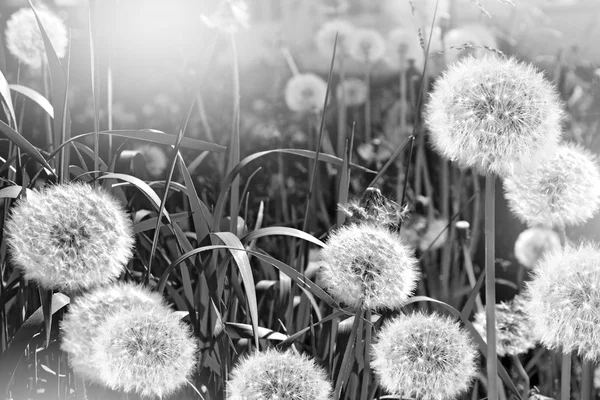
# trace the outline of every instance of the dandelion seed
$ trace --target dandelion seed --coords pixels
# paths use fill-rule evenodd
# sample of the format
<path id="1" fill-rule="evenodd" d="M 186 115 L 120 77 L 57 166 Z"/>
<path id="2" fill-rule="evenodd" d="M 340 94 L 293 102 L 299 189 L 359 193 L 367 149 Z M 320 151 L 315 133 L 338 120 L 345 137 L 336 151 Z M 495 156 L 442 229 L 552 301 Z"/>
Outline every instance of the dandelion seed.
<path id="1" fill-rule="evenodd" d="M 556 232 L 550 229 L 541 227 L 533 227 L 521 232 L 515 243 L 514 250 L 515 256 L 520 263 L 527 268 L 531 268 L 539 261 L 543 258 L 544 254 L 550 252 L 558 250 L 561 246 L 560 237 Z"/>
<path id="2" fill-rule="evenodd" d="M 343 97 L 346 107 L 356 107 L 364 104 L 367 98 L 368 92 L 368 88 L 364 81 L 356 78 L 348 78 L 339 84 L 337 90 L 337 95 L 338 99 Z"/>
<path id="3" fill-rule="evenodd" d="M 228 382 L 228 400 L 237 400 L 280 399 L 293 400 L 329 400 L 331 395 L 331 385 L 324 370 L 317 366 L 313 360 L 302 354 L 296 354 L 290 351 L 283 353 L 271 349 L 261 353 L 256 353 L 242 360 L 231 372 L 231 378 Z"/>
<path id="4" fill-rule="evenodd" d="M 109 318 L 115 314 L 123 311 L 132 310 L 166 309 L 161 296 L 139 285 L 123 283 L 118 283 L 107 287 L 98 288 L 79 297 L 71 304 L 68 312 L 61 323 L 62 338 L 61 349 L 69 354 L 69 363 L 76 373 L 96 383 L 103 384 L 99 379 L 98 370 L 92 359 L 94 350 L 93 345 L 96 340 L 98 330 L 105 322 Z"/>
<path id="5" fill-rule="evenodd" d="M 328 58 L 332 57 L 336 35 L 337 33 L 337 42 L 336 53 L 346 55 L 348 52 L 348 38 L 352 35 L 356 28 L 349 22 L 337 19 L 326 22 L 317 33 L 315 40 L 319 53 L 323 56 Z"/>
<path id="6" fill-rule="evenodd" d="M 142 154 L 146 162 L 146 168 L 151 177 L 156 178 L 163 176 L 164 173 L 167 168 L 169 161 L 166 154 L 162 148 L 158 146 L 154 145 L 143 145 L 136 148 L 136 150 Z"/>
<path id="7" fill-rule="evenodd" d="M 425 400 L 444 400 L 456 397 L 467 390 L 475 377 L 477 352 L 467 332 L 451 319 L 437 314 L 428 315 L 421 313 L 414 313 L 410 315 L 403 315 L 387 323 L 378 334 L 377 343 L 373 345 L 373 360 L 371 364 L 383 387 L 388 391 L 404 398 L 415 398 Z"/>
<path id="8" fill-rule="evenodd" d="M 600 288 L 600 250 L 596 244 L 581 244 L 575 247 L 567 245 L 562 249 L 546 254 L 545 258 L 534 266 L 532 272 L 533 279 L 527 283 L 526 295 L 527 301 L 525 308 L 533 323 L 534 331 L 543 345 L 551 349 L 561 349 L 565 355 L 575 351 L 586 360 L 593 361 L 600 360 Z"/>
<path id="9" fill-rule="evenodd" d="M 391 31 L 388 35 L 387 45 L 388 53 L 385 60 L 393 67 L 401 70 L 405 70 L 410 66 L 412 62 L 417 69 L 421 69 L 424 61 L 424 52 L 420 45 L 418 36 L 415 31 L 411 31 L 402 28 L 398 28 Z"/>
<path id="10" fill-rule="evenodd" d="M 359 201 L 351 201 L 346 205 L 340 205 L 340 209 L 346 214 L 347 218 L 346 224 L 354 224 L 368 222 L 385 227 L 392 231 L 397 231 L 399 227 L 399 222 L 405 218 L 407 210 L 395 202 L 386 198 L 378 188 L 369 187 Z"/>
<path id="11" fill-rule="evenodd" d="M 145 397 L 157 396 L 161 398 L 169 395 L 185 384 L 195 368 L 196 358 L 196 345 L 189 329 L 180 319 L 178 315 L 165 308 L 152 307 L 143 309 L 121 310 L 110 317 L 99 327 L 93 346 L 91 361 L 97 370 L 99 380 L 106 386 L 114 390 L 120 390 L 127 393 L 134 392 Z"/>
<path id="12" fill-rule="evenodd" d="M 241 29 L 248 29 L 250 17 L 249 15 L 247 3 L 243 0 L 222 0 L 214 13 L 208 16 L 204 15 L 201 16 L 202 21 L 210 28 L 217 29 L 226 32 L 236 32 Z"/>
<path id="13" fill-rule="evenodd" d="M 11 54 L 16 57 L 19 61 L 34 69 L 40 69 L 46 61 L 46 56 L 44 44 L 41 32 L 33 10 L 28 7 L 24 7 L 13 13 L 7 22 L 5 34 L 7 47 Z M 65 57 L 68 42 L 67 29 L 64 23 L 59 17 L 46 7 L 38 7 L 36 10 L 45 31 L 49 38 L 58 57 L 61 58 Z"/>
<path id="14" fill-rule="evenodd" d="M 385 40 L 381 34 L 375 30 L 369 29 L 356 29 L 348 39 L 348 52 L 351 57 L 358 61 L 366 63 L 374 63 L 384 56 L 386 48 Z"/>
<path id="15" fill-rule="evenodd" d="M 497 354 L 501 357 L 507 355 L 516 355 L 525 353 L 536 346 L 536 339 L 533 332 L 534 328 L 533 323 L 529 318 L 524 309 L 525 301 L 519 294 L 510 301 L 501 303 L 495 305 Z M 476 313 L 473 324 L 485 341 L 486 339 L 486 313 L 483 311 Z"/>
<path id="16" fill-rule="evenodd" d="M 425 118 L 434 147 L 440 154 L 464 167 L 474 167 L 483 172 L 492 172 L 503 176 L 521 167 L 533 165 L 553 151 L 561 135 L 560 124 L 562 112 L 558 96 L 552 85 L 530 65 L 523 64 L 513 59 L 504 59 L 494 55 L 487 55 L 479 59 L 470 57 L 452 65 L 436 83 L 428 104 Z"/>
<path id="17" fill-rule="evenodd" d="M 302 113 L 319 111 L 323 109 L 327 88 L 327 84 L 323 79 L 316 75 L 311 73 L 307 73 L 294 76 L 288 81 L 285 90 L 285 100 L 289 109 L 293 111 Z"/>
<path id="18" fill-rule="evenodd" d="M 11 251 L 12 260 L 16 266 L 22 269 L 26 278 L 35 281 L 41 288 L 62 290 L 67 292 L 84 290 L 113 281 L 118 277 L 131 257 L 134 241 L 131 222 L 121 205 L 108 193 L 85 184 L 74 183 L 53 186 L 41 191 L 34 191 L 27 194 L 27 198 L 18 201 L 6 223 L 7 242 Z"/>
<path id="19" fill-rule="evenodd" d="M 335 299 L 355 308 L 362 307 L 366 309 L 395 309 L 401 307 L 414 291 L 419 274 L 413 252 L 403 241 L 399 234 L 391 231 L 385 226 L 366 223 L 345 225 L 333 232 L 320 252 L 324 263 L 319 272 L 319 281 L 331 295 Z"/>
<path id="20" fill-rule="evenodd" d="M 576 226 L 584 223 L 595 215 L 600 207 L 600 171 L 595 157 L 579 145 L 566 143 L 558 147 L 551 158 L 542 161 L 538 167 L 534 169 L 521 171 L 504 179 L 505 196 L 512 212 L 522 221 L 530 225 L 542 225 L 550 227 Z"/>

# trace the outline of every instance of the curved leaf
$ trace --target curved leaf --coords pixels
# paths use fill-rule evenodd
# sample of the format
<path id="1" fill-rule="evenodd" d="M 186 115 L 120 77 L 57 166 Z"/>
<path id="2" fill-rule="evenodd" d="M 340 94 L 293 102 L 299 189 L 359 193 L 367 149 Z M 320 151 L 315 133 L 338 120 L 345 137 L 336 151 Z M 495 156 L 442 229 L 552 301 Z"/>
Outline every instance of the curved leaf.
<path id="1" fill-rule="evenodd" d="M 49 171 L 52 173 L 54 172 L 46 160 L 41 154 L 36 147 L 35 147 L 21 135 L 16 131 L 4 122 L 0 120 L 0 131 L 10 140 L 23 151 L 31 157 L 38 162 Z"/>
<path id="2" fill-rule="evenodd" d="M 287 227 L 268 227 L 253 231 L 246 235 L 241 239 L 242 243 L 246 244 L 254 240 L 262 237 L 278 235 L 289 236 L 305 240 L 318 246 L 323 247 L 325 246 L 325 243 L 311 235 L 298 229 Z"/>
<path id="3" fill-rule="evenodd" d="M 25 86 L 16 84 L 8 85 L 10 89 L 23 95 L 31 100 L 38 105 L 52 118 L 54 118 L 54 111 L 53 107 L 49 101 L 42 94 L 35 90 Z"/>

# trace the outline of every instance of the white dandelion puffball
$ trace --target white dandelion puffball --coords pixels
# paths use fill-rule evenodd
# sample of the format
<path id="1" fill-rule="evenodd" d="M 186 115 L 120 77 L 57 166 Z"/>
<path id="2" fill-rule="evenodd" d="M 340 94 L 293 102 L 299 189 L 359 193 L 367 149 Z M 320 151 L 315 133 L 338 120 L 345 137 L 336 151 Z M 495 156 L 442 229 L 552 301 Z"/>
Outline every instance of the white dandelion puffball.
<path id="1" fill-rule="evenodd" d="M 516 355 L 526 353 L 536 345 L 533 322 L 526 313 L 524 309 L 525 301 L 520 295 L 516 295 L 512 300 L 495 305 L 497 354 L 502 357 L 506 355 Z M 481 335 L 484 341 L 486 340 L 487 328 L 486 315 L 485 311 L 480 311 L 475 315 L 473 325 Z"/>
<path id="2" fill-rule="evenodd" d="M 84 290 L 113 281 L 119 276 L 132 256 L 132 248 L 134 244 L 132 222 L 120 204 L 108 193 L 85 184 L 72 183 L 52 186 L 40 191 L 28 192 L 27 197 L 17 202 L 6 224 L 7 242 L 10 248 L 13 263 L 22 270 L 26 278 L 35 281 L 41 288 L 61 290 L 69 292 Z"/>
<path id="3" fill-rule="evenodd" d="M 355 308 L 362 307 L 366 309 L 396 309 L 402 306 L 413 293 L 419 276 L 418 263 L 411 250 L 399 234 L 390 231 L 387 227 L 370 223 L 358 223 L 344 226 L 332 232 L 320 254 L 324 262 L 319 272 L 319 281 L 334 299 Z"/>
<path id="4" fill-rule="evenodd" d="M 46 54 L 43 39 L 39 26 L 32 9 L 28 7 L 24 7 L 13 14 L 7 22 L 5 33 L 6 44 L 9 51 L 14 56 L 21 62 L 34 69 L 39 69 L 46 60 Z M 36 10 L 46 33 L 51 42 L 58 57 L 61 58 L 65 56 L 68 43 L 67 29 L 63 21 L 55 14 L 50 10 L 44 7 L 38 7 Z"/>
<path id="5" fill-rule="evenodd" d="M 398 28 L 391 31 L 388 35 L 386 61 L 394 68 L 403 71 L 407 69 L 410 65 L 410 61 L 412 61 L 415 68 L 421 70 L 424 62 L 424 51 L 421 47 L 418 35 L 416 31 L 400 28 Z"/>
<path id="6" fill-rule="evenodd" d="M 227 384 L 228 388 L 227 400 L 248 400 L 269 399 L 302 400 L 330 400 L 332 388 L 324 370 L 319 367 L 313 360 L 302 354 L 298 354 L 288 351 L 283 353 L 271 349 L 264 352 L 256 353 L 245 358 L 232 370 L 230 379 Z"/>
<path id="7" fill-rule="evenodd" d="M 98 373 L 97 379 L 104 385 L 114 390 L 119 390 L 128 393 L 134 392 L 145 397 L 155 396 L 160 398 L 170 395 L 182 386 L 186 384 L 194 370 L 196 362 L 196 341 L 191 334 L 190 329 L 181 321 L 179 316 L 165 307 L 150 307 L 117 311 L 98 328 L 92 351 L 91 361 Z"/>
<path id="8" fill-rule="evenodd" d="M 373 347 L 372 367 L 379 378 L 381 386 L 391 393 L 406 398 L 413 398 L 425 400 L 445 400 L 454 398 L 469 389 L 476 373 L 477 352 L 468 333 L 456 322 L 450 318 L 436 314 L 428 315 L 419 312 L 408 315 L 403 315 L 388 322 L 381 330 Z"/>
<path id="9" fill-rule="evenodd" d="M 600 207 L 600 171 L 595 157 L 581 146 L 574 144 L 566 143 L 559 146 L 551 157 L 542 161 L 537 168 L 524 170 L 507 177 L 504 181 L 505 196 L 514 215 L 529 225 L 542 225 L 550 227 L 576 226 L 584 223 L 593 217 Z"/>
<path id="10" fill-rule="evenodd" d="M 356 107 L 361 105 L 365 103 L 368 95 L 368 88 L 366 84 L 363 80 L 355 78 L 347 78 L 338 85 L 337 90 L 337 95 L 338 99 L 344 98 L 342 99 L 347 107 Z"/>
<path id="11" fill-rule="evenodd" d="M 468 57 L 452 65 L 435 83 L 425 114 L 425 121 L 434 147 L 440 154 L 464 167 L 474 167 L 483 172 L 495 173 L 503 176 L 521 167 L 535 165 L 536 161 L 552 153 L 561 136 L 560 120 L 563 114 L 558 95 L 552 84 L 530 65 L 492 55 L 487 55 L 479 59 Z"/>
<path id="12" fill-rule="evenodd" d="M 160 177 L 164 175 L 166 168 L 167 170 L 169 160 L 164 150 L 160 147 L 156 145 L 143 145 L 136 148 L 139 153 L 142 154 L 146 162 L 146 168 L 150 176 L 154 178 Z"/>
<path id="13" fill-rule="evenodd" d="M 561 246 L 561 242 L 558 233 L 550 229 L 542 227 L 533 227 L 525 230 L 519 234 L 514 246 L 514 253 L 516 258 L 520 264 L 527 268 L 532 268 L 536 263 L 542 259 L 545 253 L 558 250 Z"/>
<path id="14" fill-rule="evenodd" d="M 79 297 L 70 305 L 69 310 L 61 323 L 62 340 L 61 349 L 69 354 L 69 363 L 75 372 L 94 382 L 101 384 L 96 364 L 92 363 L 93 352 L 98 330 L 108 318 L 121 311 L 138 310 L 166 309 L 161 296 L 157 292 L 152 292 L 140 285 L 125 283 L 119 283 L 105 287 L 98 288 Z"/>
<path id="15" fill-rule="evenodd" d="M 581 244 L 576 247 L 567 245 L 562 249 L 547 254 L 543 260 L 535 265 L 532 271 L 533 279 L 527 283 L 526 295 L 528 299 L 525 308 L 533 323 L 534 331 L 543 345 L 551 349 L 560 349 L 565 355 L 575 351 L 578 355 L 589 361 L 596 361 L 600 360 L 600 301 L 600 250 L 596 244 Z"/>
<path id="16" fill-rule="evenodd" d="M 385 40 L 381 34 L 377 31 L 372 29 L 357 29 L 348 37 L 348 51 L 350 56 L 356 60 L 365 63 L 373 63 L 378 61 L 384 56 L 386 49 L 386 45 Z"/>
<path id="17" fill-rule="evenodd" d="M 337 19 L 326 22 L 319 30 L 316 35 L 315 40 L 317 48 L 320 54 L 325 57 L 332 58 L 336 35 L 337 33 L 337 38 L 336 53 L 344 55 L 348 54 L 348 38 L 352 35 L 356 28 L 349 22 Z"/>
<path id="18" fill-rule="evenodd" d="M 455 28 L 448 31 L 444 37 L 444 56 L 447 63 L 451 63 L 468 55 L 470 55 L 476 58 L 481 58 L 491 50 L 484 48 L 497 49 L 498 45 L 496 38 L 488 28 L 482 25 L 476 24 L 472 24 Z"/>
<path id="19" fill-rule="evenodd" d="M 289 109 L 293 111 L 302 113 L 319 111 L 323 109 L 327 88 L 327 82 L 315 74 L 309 73 L 294 75 L 287 83 L 285 90 L 285 102 Z"/>

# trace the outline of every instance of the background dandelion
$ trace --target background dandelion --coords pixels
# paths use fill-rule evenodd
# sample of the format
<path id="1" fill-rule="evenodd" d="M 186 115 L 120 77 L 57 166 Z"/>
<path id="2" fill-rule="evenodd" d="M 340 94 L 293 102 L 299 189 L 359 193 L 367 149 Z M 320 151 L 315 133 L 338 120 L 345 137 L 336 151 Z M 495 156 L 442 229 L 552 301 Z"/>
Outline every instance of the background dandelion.
<path id="1" fill-rule="evenodd" d="M 516 258 L 520 264 L 528 268 L 532 268 L 537 262 L 541 260 L 546 253 L 559 250 L 561 246 L 560 238 L 557 232 L 550 229 L 542 227 L 533 227 L 527 229 L 520 233 L 515 243 L 514 252 Z"/>
<path id="2" fill-rule="evenodd" d="M 379 60 L 384 56 L 386 48 L 385 40 L 381 34 L 378 31 L 370 29 L 357 29 L 348 37 L 348 51 L 350 56 L 356 60 L 365 63 L 373 63 Z"/>
<path id="3" fill-rule="evenodd" d="M 41 288 L 63 290 L 69 292 L 83 290 L 115 280 L 121 273 L 132 255 L 133 238 L 131 221 L 119 203 L 108 193 L 100 189 L 95 189 L 86 184 L 73 183 L 52 186 L 40 191 L 28 192 L 27 197 L 19 201 L 13 209 L 5 228 L 13 262 L 22 270 L 26 278 L 35 281 Z"/>
<path id="4" fill-rule="evenodd" d="M 285 100 L 286 104 L 290 110 L 301 113 L 312 112 L 316 112 L 323 109 L 324 102 L 327 88 L 327 84 L 323 79 L 316 75 L 311 73 L 307 73 L 294 76 L 287 82 L 285 90 Z"/>
<path id="5" fill-rule="evenodd" d="M 318 31 L 315 38 L 315 42 L 318 50 L 321 55 L 329 59 L 332 55 L 336 36 L 337 34 L 337 47 L 336 52 L 345 56 L 348 52 L 348 44 L 349 37 L 353 34 L 355 27 L 350 23 L 346 21 L 338 19 L 335 20 L 327 21 Z"/>

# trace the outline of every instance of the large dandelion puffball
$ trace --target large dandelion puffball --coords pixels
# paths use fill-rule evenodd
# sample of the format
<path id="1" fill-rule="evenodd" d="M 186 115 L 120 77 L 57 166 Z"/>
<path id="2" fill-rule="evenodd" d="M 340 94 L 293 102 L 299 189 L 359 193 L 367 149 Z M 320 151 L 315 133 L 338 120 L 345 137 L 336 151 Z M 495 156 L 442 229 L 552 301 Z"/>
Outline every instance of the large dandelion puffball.
<path id="1" fill-rule="evenodd" d="M 416 30 L 410 30 L 402 28 L 393 29 L 388 35 L 387 46 L 387 52 L 385 60 L 394 68 L 404 71 L 412 64 L 418 69 L 421 70 L 424 62 L 424 51 L 420 44 L 418 35 Z"/>
<path id="2" fill-rule="evenodd" d="M 377 31 L 372 29 L 357 29 L 348 37 L 348 51 L 350 56 L 356 60 L 365 63 L 373 63 L 379 60 L 384 56 L 386 49 L 386 45 L 385 40 L 381 34 Z"/>
<path id="3" fill-rule="evenodd" d="M 320 28 L 316 35 L 315 40 L 317 48 L 320 54 L 325 57 L 330 58 L 332 57 L 336 35 L 337 33 L 337 38 L 336 53 L 344 55 L 348 53 L 348 38 L 352 35 L 356 28 L 350 23 L 343 20 L 336 19 L 327 22 Z"/>
<path id="4" fill-rule="evenodd" d="M 61 290 L 67 292 L 84 290 L 113 281 L 118 277 L 131 257 L 134 243 L 132 223 L 120 204 L 108 193 L 85 184 L 74 183 L 52 186 L 41 191 L 28 192 L 27 197 L 17 202 L 6 224 L 7 242 L 10 248 L 13 263 L 22 270 L 26 278 L 35 281 L 41 288 Z"/>
<path id="5" fill-rule="evenodd" d="M 557 148 L 551 157 L 541 162 L 537 168 L 520 171 L 507 177 L 504 181 L 505 196 L 512 212 L 522 221 L 530 225 L 542 225 L 550 227 L 576 226 L 584 223 L 593 217 L 600 207 L 600 171 L 595 157 L 579 145 L 565 143 Z"/>
<path id="6" fill-rule="evenodd" d="M 477 352 L 467 332 L 451 319 L 437 314 L 428 315 L 414 312 L 412 315 L 403 315 L 391 321 L 383 327 L 377 338 L 377 343 L 373 345 L 373 355 L 372 366 L 380 381 L 382 387 L 391 393 L 406 398 L 413 398 L 425 400 L 445 400 L 453 398 L 468 390 L 475 376 Z"/>
<path id="7" fill-rule="evenodd" d="M 293 111 L 302 113 L 319 111 L 323 109 L 327 88 L 327 83 L 323 79 L 316 75 L 311 73 L 306 73 L 293 76 L 287 83 L 285 90 L 285 102 L 289 109 Z"/>
<path id="8" fill-rule="evenodd" d="M 507 355 L 516 355 L 526 353 L 536 345 L 536 338 L 533 332 L 534 330 L 533 322 L 524 311 L 525 301 L 519 294 L 512 300 L 495 305 L 496 325 L 496 335 L 497 353 L 500 357 Z M 486 314 L 484 310 L 476 314 L 474 320 L 473 324 L 484 340 L 486 340 L 487 330 Z"/>
<path id="9" fill-rule="evenodd" d="M 449 30 L 444 37 L 444 54 L 446 62 L 450 63 L 469 55 L 477 58 L 481 58 L 491 50 L 485 48 L 496 49 L 498 46 L 496 39 L 492 32 L 485 26 L 477 24 L 463 26 Z"/>
<path id="10" fill-rule="evenodd" d="M 487 55 L 480 59 L 469 57 L 451 66 L 436 82 L 426 109 L 425 119 L 434 148 L 445 157 L 464 167 L 475 167 L 481 171 L 505 175 L 520 167 L 534 165 L 537 160 L 551 153 L 558 142 L 561 134 L 560 123 L 562 112 L 559 98 L 552 84 L 545 80 L 542 74 L 529 65 L 492 55 Z"/>
<path id="11" fill-rule="evenodd" d="M 96 383 L 102 384 L 98 372 L 97 366 L 91 362 L 98 330 L 108 319 L 117 313 L 130 310 L 141 310 L 162 309 L 166 308 L 160 295 L 136 284 L 120 283 L 96 289 L 77 298 L 71 305 L 61 324 L 62 338 L 61 349 L 69 354 L 69 363 L 75 372 Z"/>
<path id="12" fill-rule="evenodd" d="M 185 384 L 195 368 L 196 358 L 196 347 L 195 340 L 187 326 L 181 321 L 179 316 L 166 308 L 150 307 L 143 309 L 120 310 L 105 321 L 98 329 L 90 363 L 96 367 L 98 378 L 104 385 L 114 390 L 119 390 L 127 393 L 134 392 L 145 397 L 155 396 L 161 398 L 171 394 Z"/>
<path id="13" fill-rule="evenodd" d="M 374 310 L 383 309 L 396 309 L 402 306 L 413 293 L 419 276 L 418 263 L 411 250 L 405 243 L 400 234 L 390 231 L 387 227 L 370 223 L 361 223 L 344 226 L 333 232 L 328 239 L 325 247 L 320 251 L 324 262 L 319 272 L 318 282 L 337 300 L 355 308 L 361 307 Z"/>
<path id="14" fill-rule="evenodd" d="M 586 360 L 593 361 L 600 360 L 600 292 L 600 250 L 596 244 L 581 244 L 576 247 L 568 245 L 563 249 L 549 254 L 533 267 L 533 279 L 527 283 L 527 295 L 526 311 L 533 322 L 534 332 L 539 338 L 541 343 L 551 349 L 561 349 L 565 355 L 575 351 Z"/>
<path id="15" fill-rule="evenodd" d="M 39 69 L 46 60 L 46 56 L 44 44 L 41 32 L 33 10 L 28 7 L 25 7 L 12 14 L 7 23 L 5 33 L 7 47 L 11 54 L 16 57 L 19 61 L 35 69 Z M 65 56 L 68 43 L 67 29 L 63 21 L 55 14 L 50 10 L 44 7 L 39 7 L 35 9 L 58 57 L 61 58 Z"/>
<path id="16" fill-rule="evenodd" d="M 515 243 L 514 252 L 516 258 L 520 264 L 527 268 L 532 268 L 536 263 L 542 259 L 545 253 L 555 251 L 561 248 L 561 243 L 559 235 L 554 231 L 550 229 L 542 227 L 533 227 L 527 229 L 520 233 Z"/>
<path id="17" fill-rule="evenodd" d="M 336 93 L 338 99 L 342 99 L 347 107 L 356 107 L 361 105 L 365 103 L 369 92 L 368 88 L 366 84 L 363 80 L 355 78 L 347 78 L 338 85 Z"/>
<path id="18" fill-rule="evenodd" d="M 332 387 L 325 373 L 313 360 L 302 354 L 296 354 L 290 351 L 283 353 L 271 349 L 264 352 L 254 354 L 244 359 L 232 370 L 230 379 L 228 383 L 228 400 L 284 399 L 289 400 L 330 400 Z"/>

